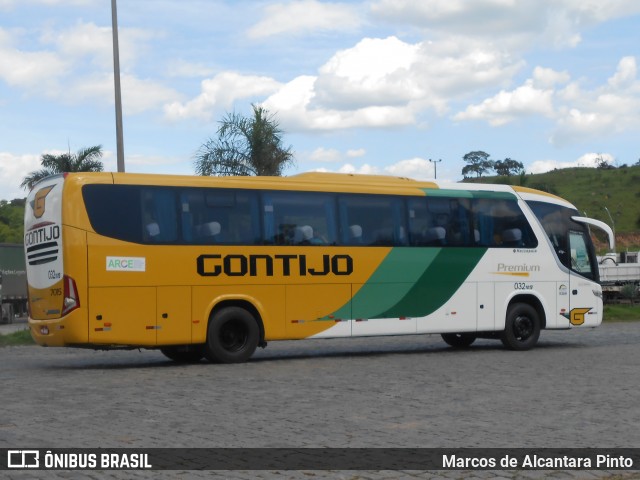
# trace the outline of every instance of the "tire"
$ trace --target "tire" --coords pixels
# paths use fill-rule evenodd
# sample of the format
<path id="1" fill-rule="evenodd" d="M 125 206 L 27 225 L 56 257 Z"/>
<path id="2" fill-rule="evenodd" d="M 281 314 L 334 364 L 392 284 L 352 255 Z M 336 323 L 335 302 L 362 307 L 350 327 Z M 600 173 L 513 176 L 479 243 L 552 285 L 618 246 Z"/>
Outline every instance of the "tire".
<path id="1" fill-rule="evenodd" d="M 260 335 L 258 323 L 252 314 L 240 307 L 226 307 L 217 312 L 209 321 L 205 351 L 205 356 L 214 363 L 241 363 L 249 359 L 258 345 Z"/>
<path id="2" fill-rule="evenodd" d="M 456 348 L 466 348 L 470 346 L 477 338 L 475 334 L 471 333 L 444 333 L 440 335 L 444 341 L 450 346 Z"/>
<path id="3" fill-rule="evenodd" d="M 537 343 L 539 338 L 541 327 L 541 323 L 538 313 L 532 306 L 522 303 L 516 303 L 509 306 L 506 317 L 505 328 L 501 336 L 501 341 L 506 348 L 519 351 L 528 350 L 534 347 Z"/>
<path id="4" fill-rule="evenodd" d="M 179 363 L 198 363 L 204 356 L 204 352 L 201 345 L 186 345 L 182 346 L 165 347 L 160 349 L 163 354 L 168 358 Z"/>

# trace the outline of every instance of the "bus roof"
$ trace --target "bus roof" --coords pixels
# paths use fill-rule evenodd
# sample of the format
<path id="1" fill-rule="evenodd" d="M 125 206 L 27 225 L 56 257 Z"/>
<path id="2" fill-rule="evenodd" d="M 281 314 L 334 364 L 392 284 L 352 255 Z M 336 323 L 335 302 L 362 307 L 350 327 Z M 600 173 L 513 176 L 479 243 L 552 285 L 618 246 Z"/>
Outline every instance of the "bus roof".
<path id="1" fill-rule="evenodd" d="M 65 177 L 80 184 L 91 183 L 105 183 L 149 185 L 236 188 L 279 189 L 289 190 L 302 189 L 313 191 L 327 191 L 357 193 L 374 193 L 423 195 L 429 190 L 451 190 L 462 191 L 507 192 L 515 194 L 525 200 L 534 200 L 554 203 L 569 207 L 575 208 L 571 203 L 555 195 L 542 191 L 526 187 L 498 184 L 458 183 L 431 181 L 422 181 L 404 177 L 343 173 L 317 172 L 306 172 L 287 177 L 257 176 L 245 177 L 231 176 L 223 177 L 153 174 L 98 172 L 100 173 L 79 173 L 69 174 Z"/>

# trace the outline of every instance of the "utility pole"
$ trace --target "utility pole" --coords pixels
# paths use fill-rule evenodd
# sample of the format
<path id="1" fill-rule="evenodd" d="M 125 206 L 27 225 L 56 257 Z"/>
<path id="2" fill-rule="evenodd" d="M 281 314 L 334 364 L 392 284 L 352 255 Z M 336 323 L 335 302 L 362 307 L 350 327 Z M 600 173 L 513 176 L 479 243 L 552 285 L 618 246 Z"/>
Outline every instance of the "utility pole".
<path id="1" fill-rule="evenodd" d="M 441 162 L 443 160 L 441 159 L 435 160 L 429 159 L 429 163 L 430 162 L 434 164 L 434 179 L 437 179 L 437 163 Z"/>
<path id="2" fill-rule="evenodd" d="M 117 172 L 125 172 L 124 156 L 123 137 L 122 111 L 119 58 L 118 32 L 117 19 L 117 11 L 116 0 L 111 0 L 112 18 L 113 55 L 114 69 L 115 102 L 116 124 L 117 148 Z"/>

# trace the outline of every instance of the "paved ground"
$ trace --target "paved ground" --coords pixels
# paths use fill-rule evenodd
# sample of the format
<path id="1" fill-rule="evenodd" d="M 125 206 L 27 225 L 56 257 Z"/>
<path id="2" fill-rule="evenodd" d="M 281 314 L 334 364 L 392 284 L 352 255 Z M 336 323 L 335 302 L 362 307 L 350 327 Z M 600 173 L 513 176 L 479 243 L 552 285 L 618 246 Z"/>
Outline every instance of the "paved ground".
<path id="1" fill-rule="evenodd" d="M 28 329 L 27 320 L 26 318 L 16 318 L 13 323 L 9 324 L 4 324 L 0 323 L 0 335 L 4 335 L 12 333 L 21 330 Z"/>
<path id="2" fill-rule="evenodd" d="M 0 347 L 0 448 L 128 447 L 452 447 L 640 447 L 640 323 L 606 324 L 595 330 L 543 332 L 539 347 L 526 353 L 503 350 L 499 342 L 481 341 L 467 352 L 450 349 L 436 336 L 388 337 L 272 343 L 244 365 L 175 365 L 156 351 L 100 351 L 30 347 Z M 632 473 L 592 471 L 584 472 L 517 471 L 443 472 L 264 471 L 200 472 L 88 472 L 10 472 L 0 472 L 11 478 L 91 478 L 298 478 L 388 479 L 399 478 L 607 478 L 640 478 Z"/>

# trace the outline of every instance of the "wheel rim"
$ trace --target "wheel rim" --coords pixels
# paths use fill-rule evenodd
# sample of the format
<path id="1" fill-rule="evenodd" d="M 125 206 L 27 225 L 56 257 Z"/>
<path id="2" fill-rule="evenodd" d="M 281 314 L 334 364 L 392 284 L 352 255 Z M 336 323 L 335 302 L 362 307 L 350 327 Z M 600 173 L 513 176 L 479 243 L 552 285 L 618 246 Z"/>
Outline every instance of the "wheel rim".
<path id="1" fill-rule="evenodd" d="M 232 352 L 236 352 L 242 349 L 246 345 L 248 337 L 248 331 L 240 321 L 233 321 L 226 322 L 222 327 L 220 331 L 220 339 L 222 347 L 227 351 Z"/>
<path id="2" fill-rule="evenodd" d="M 513 329 L 515 337 L 520 341 L 525 341 L 534 334 L 534 323 L 531 318 L 525 315 L 518 315 L 515 320 Z"/>

